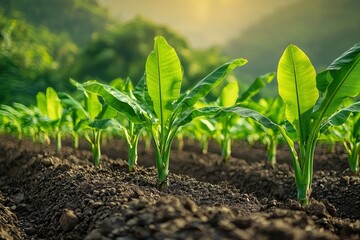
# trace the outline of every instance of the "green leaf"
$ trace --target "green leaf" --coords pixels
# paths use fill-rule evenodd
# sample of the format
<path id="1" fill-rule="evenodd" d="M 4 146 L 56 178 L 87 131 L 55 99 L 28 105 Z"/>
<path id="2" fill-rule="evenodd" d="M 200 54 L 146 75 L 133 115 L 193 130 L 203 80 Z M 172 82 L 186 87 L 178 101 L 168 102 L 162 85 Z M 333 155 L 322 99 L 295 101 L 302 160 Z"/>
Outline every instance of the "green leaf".
<path id="1" fill-rule="evenodd" d="M 124 89 L 125 92 L 132 93 L 134 89 L 131 79 L 128 77 L 125 82 Z"/>
<path id="2" fill-rule="evenodd" d="M 260 76 L 257 78 L 255 80 L 250 86 L 241 96 L 238 100 L 237 102 L 243 102 L 250 99 L 251 98 L 257 94 L 265 85 L 269 83 L 274 79 L 276 73 L 272 72 Z"/>
<path id="3" fill-rule="evenodd" d="M 60 120 L 62 115 L 62 109 L 61 102 L 56 91 L 53 88 L 49 87 L 46 90 L 46 100 L 47 112 L 47 116 L 53 121 Z"/>
<path id="4" fill-rule="evenodd" d="M 186 96 L 176 103 L 176 107 L 177 111 L 181 112 L 192 107 L 200 98 L 204 97 L 225 78 L 228 74 L 232 72 L 236 67 L 245 65 L 248 60 L 240 58 L 224 64 L 215 70 L 207 76 L 200 81 L 196 86 L 192 88 Z"/>
<path id="5" fill-rule="evenodd" d="M 110 127 L 114 125 L 114 123 L 112 119 L 97 119 L 93 121 L 88 125 L 88 126 L 94 129 L 101 130 L 108 129 L 106 128 Z"/>
<path id="6" fill-rule="evenodd" d="M 75 99 L 70 95 L 66 93 L 62 92 L 60 92 L 59 95 L 60 98 L 62 103 L 69 108 L 74 111 L 76 111 L 78 118 L 82 119 L 86 118 L 90 118 L 89 114 L 87 112 L 83 107 L 80 102 Z"/>
<path id="7" fill-rule="evenodd" d="M 135 87 L 133 91 L 135 98 L 141 102 L 145 102 L 145 94 L 148 94 L 146 83 L 146 74 L 144 74 L 139 81 Z M 147 97 L 151 98 L 149 96 Z"/>
<path id="8" fill-rule="evenodd" d="M 229 107 L 234 105 L 235 104 L 238 97 L 239 89 L 238 82 L 236 81 L 231 81 L 224 87 L 219 98 L 219 102 L 220 106 L 225 107 Z"/>
<path id="9" fill-rule="evenodd" d="M 125 80 L 121 78 L 117 78 L 113 80 L 108 84 L 111 86 L 115 88 L 120 91 L 124 91 L 125 87 Z"/>
<path id="10" fill-rule="evenodd" d="M 176 52 L 166 41 L 164 37 L 159 36 L 155 37 L 154 49 L 147 58 L 146 65 L 146 79 L 149 95 L 153 102 L 154 110 L 162 126 L 169 118 L 173 111 L 172 103 L 177 100 L 180 95 L 182 76 L 183 74 L 181 64 Z"/>
<path id="11" fill-rule="evenodd" d="M 278 124 L 279 124 L 285 120 L 285 106 L 283 101 L 281 97 L 279 96 L 277 96 L 272 102 L 270 106 L 267 110 L 266 116 L 274 122 Z"/>
<path id="12" fill-rule="evenodd" d="M 16 118 L 20 118 L 21 116 L 20 112 L 12 107 L 8 105 L 1 105 L 1 109 L 5 111 L 2 111 L 3 114 L 9 117 Z"/>
<path id="13" fill-rule="evenodd" d="M 267 128 L 273 129 L 274 130 L 278 128 L 278 125 L 270 120 L 270 119 L 258 112 L 252 109 L 241 107 L 236 105 L 231 107 L 222 109 L 219 113 L 215 115 L 215 118 L 220 118 L 229 117 L 233 115 L 234 114 L 236 114 L 241 117 L 246 118 L 250 118 L 256 121 L 262 125 Z"/>
<path id="14" fill-rule="evenodd" d="M 194 119 L 201 116 L 212 117 L 213 117 L 220 112 L 222 108 L 218 107 L 206 107 L 198 109 L 194 108 L 189 108 L 189 109 L 181 113 L 175 121 L 173 125 L 175 126 L 175 130 L 176 129 L 189 123 Z"/>
<path id="15" fill-rule="evenodd" d="M 95 119 L 99 114 L 102 110 L 102 105 L 98 98 L 98 95 L 94 93 L 88 93 L 88 95 L 86 99 L 86 109 L 91 119 Z"/>
<path id="16" fill-rule="evenodd" d="M 39 110 L 42 115 L 47 115 L 47 110 L 46 97 L 45 93 L 41 92 L 38 92 L 36 96 L 37 104 L 37 106 Z"/>
<path id="17" fill-rule="evenodd" d="M 316 86 L 316 72 L 308 57 L 297 47 L 293 45 L 289 45 L 284 52 L 279 62 L 278 69 L 278 84 L 279 94 L 283 100 L 286 106 L 286 116 L 289 121 L 295 128 L 300 138 L 305 140 L 310 130 L 310 114 L 319 96 Z"/>
<path id="18" fill-rule="evenodd" d="M 107 85 L 101 84 L 95 81 L 88 81 L 83 84 L 83 86 L 88 92 L 97 94 L 101 96 L 108 105 L 120 113 L 124 115 L 131 121 L 135 123 L 142 123 L 146 121 L 148 117 L 146 113 L 136 101 L 125 94 L 112 87 Z"/>
<path id="19" fill-rule="evenodd" d="M 116 110 L 110 107 L 109 106 L 106 102 L 102 105 L 102 109 L 101 111 L 96 117 L 96 119 L 111 119 L 116 117 L 118 113 Z"/>
<path id="20" fill-rule="evenodd" d="M 343 54 L 338 58 L 323 72 L 318 75 L 318 85 L 321 89 L 323 91 L 323 95 L 317 104 L 316 109 L 313 114 L 314 119 L 318 119 L 320 121 L 325 117 L 332 115 L 339 107 L 344 101 L 350 97 L 354 97 L 358 95 L 360 91 L 360 41 L 350 49 Z"/>
<path id="21" fill-rule="evenodd" d="M 338 111 L 329 118 L 328 118 L 326 122 L 323 123 L 320 129 L 321 132 L 324 132 L 330 125 L 333 126 L 339 126 L 343 124 L 347 120 L 351 113 L 356 113 L 360 112 L 360 102 L 356 102 Z"/>
<path id="22" fill-rule="evenodd" d="M 204 130 L 210 134 L 212 135 L 216 130 L 216 128 L 212 122 L 205 118 L 200 118 L 198 122 L 197 120 L 196 123 L 197 127 Z"/>

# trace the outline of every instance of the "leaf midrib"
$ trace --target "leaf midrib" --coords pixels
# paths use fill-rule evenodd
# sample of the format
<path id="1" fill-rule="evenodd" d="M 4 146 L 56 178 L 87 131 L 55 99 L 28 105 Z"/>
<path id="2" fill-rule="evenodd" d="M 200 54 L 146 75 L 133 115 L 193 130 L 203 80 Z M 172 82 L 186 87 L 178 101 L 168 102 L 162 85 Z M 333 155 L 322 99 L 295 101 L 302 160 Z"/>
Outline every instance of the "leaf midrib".
<path id="1" fill-rule="evenodd" d="M 295 88 L 296 92 L 297 107 L 299 123 L 300 131 L 300 136 L 301 142 L 303 139 L 303 125 L 301 116 L 301 112 L 300 101 L 298 85 L 297 72 L 296 65 L 294 61 L 293 52 L 293 47 L 292 47 L 290 52 L 291 56 L 292 63 L 294 71 Z"/>
<path id="2" fill-rule="evenodd" d="M 163 104 L 162 99 L 163 101 L 162 94 L 161 81 L 161 77 L 160 56 L 160 49 L 157 43 L 156 49 L 157 47 L 157 59 L 158 77 L 158 84 L 160 99 L 160 116 L 161 128 L 163 132 L 164 121 L 163 120 Z"/>

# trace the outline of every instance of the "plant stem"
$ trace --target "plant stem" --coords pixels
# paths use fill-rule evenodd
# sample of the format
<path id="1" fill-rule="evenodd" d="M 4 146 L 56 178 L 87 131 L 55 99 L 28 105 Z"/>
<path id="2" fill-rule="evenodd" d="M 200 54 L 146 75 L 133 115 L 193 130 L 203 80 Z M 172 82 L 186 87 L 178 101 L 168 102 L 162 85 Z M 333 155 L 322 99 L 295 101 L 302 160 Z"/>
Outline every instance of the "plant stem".
<path id="1" fill-rule="evenodd" d="M 208 141 L 209 141 L 207 137 L 202 137 L 200 140 L 200 142 L 202 154 L 207 154 L 208 152 Z"/>
<path id="2" fill-rule="evenodd" d="M 309 136 L 309 140 L 302 146 L 305 149 L 301 150 L 300 148 L 300 158 L 302 163 L 302 171 L 301 178 L 296 181 L 298 193 L 297 197 L 302 206 L 306 206 L 309 204 L 309 200 L 311 193 L 312 189 L 313 171 L 313 162 L 315 150 L 317 139 L 317 133 L 313 133 Z"/>
<path id="3" fill-rule="evenodd" d="M 229 118 L 224 118 L 223 122 L 223 126 L 222 133 L 224 138 L 221 142 L 221 153 L 224 161 L 226 164 L 229 160 L 231 156 L 231 137 L 229 136 L 229 132 L 230 130 L 228 126 L 228 124 Z"/>
<path id="4" fill-rule="evenodd" d="M 221 153 L 224 161 L 226 164 L 229 160 L 231 156 L 231 138 L 226 136 L 226 137 L 221 143 Z"/>
<path id="5" fill-rule="evenodd" d="M 145 145 L 145 151 L 149 152 L 151 147 L 151 136 L 146 136 L 144 137 Z"/>
<path id="6" fill-rule="evenodd" d="M 184 140 L 182 135 L 178 135 L 177 140 L 178 140 L 178 144 L 177 149 L 178 151 L 182 151 L 184 147 Z"/>
<path id="7" fill-rule="evenodd" d="M 76 132 L 73 133 L 74 143 L 74 148 L 77 149 L 78 149 L 79 145 L 79 134 Z"/>
<path id="8" fill-rule="evenodd" d="M 57 152 L 60 152 L 61 150 L 62 145 L 61 140 L 61 131 L 57 131 L 56 136 L 56 148 Z"/>
<path id="9" fill-rule="evenodd" d="M 269 163 L 270 163 L 272 167 L 274 167 L 276 163 L 277 146 L 277 142 L 276 137 L 272 136 L 271 136 L 269 140 L 269 142 L 267 146 L 267 150 L 268 154 L 267 159 Z"/>
<path id="10" fill-rule="evenodd" d="M 128 156 L 129 172 L 132 172 L 136 170 L 137 163 L 138 157 L 138 145 L 139 135 L 135 135 L 132 140 L 131 143 L 127 143 L 128 151 Z"/>
<path id="11" fill-rule="evenodd" d="M 176 130 L 167 133 L 166 137 L 165 139 L 165 135 L 161 137 L 160 141 L 157 141 L 156 135 L 157 136 L 156 132 L 151 131 L 153 139 L 155 150 L 156 165 L 157 171 L 157 175 L 156 188 L 160 190 L 163 190 L 167 188 L 169 184 L 168 181 L 167 177 L 169 172 L 169 164 L 171 147 L 175 134 Z"/>
<path id="12" fill-rule="evenodd" d="M 352 145 L 348 159 L 349 163 L 349 167 L 351 171 L 355 174 L 359 173 L 359 162 L 360 146 L 360 142 L 356 142 L 356 140 Z"/>
<path id="13" fill-rule="evenodd" d="M 157 189 L 162 190 L 166 189 L 168 186 L 169 185 L 167 177 L 169 172 L 169 163 L 170 153 L 170 149 L 162 153 L 156 149 L 155 154 L 157 166 L 156 165 L 157 169 L 158 176 L 156 184 Z"/>
<path id="14" fill-rule="evenodd" d="M 92 144 L 91 143 L 92 149 L 92 151 L 93 163 L 95 167 L 99 167 L 100 166 L 101 150 L 101 130 L 96 131 L 95 129 L 93 132 L 94 136 L 94 140 Z"/>

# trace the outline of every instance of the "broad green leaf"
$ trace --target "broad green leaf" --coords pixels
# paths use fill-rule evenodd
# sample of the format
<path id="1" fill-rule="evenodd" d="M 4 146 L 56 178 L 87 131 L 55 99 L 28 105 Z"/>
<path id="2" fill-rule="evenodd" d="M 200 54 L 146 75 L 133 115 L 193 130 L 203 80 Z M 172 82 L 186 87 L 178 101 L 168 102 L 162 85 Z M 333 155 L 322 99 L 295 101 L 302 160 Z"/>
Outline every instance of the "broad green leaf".
<path id="1" fill-rule="evenodd" d="M 97 119 L 93 121 L 92 121 L 88 126 L 94 129 L 101 130 L 107 129 L 109 127 L 113 126 L 115 121 L 114 121 L 111 119 Z"/>
<path id="2" fill-rule="evenodd" d="M 279 124 L 285 120 L 285 105 L 283 101 L 280 96 L 277 96 L 272 102 L 268 109 L 266 114 L 269 119 L 278 124 Z"/>
<path id="3" fill-rule="evenodd" d="M 338 111 L 329 118 L 328 118 L 326 122 L 323 123 L 320 129 L 321 132 L 324 132 L 330 125 L 333 126 L 339 126 L 343 124 L 347 120 L 351 113 L 359 113 L 360 111 L 360 102 L 356 102 Z"/>
<path id="4" fill-rule="evenodd" d="M 124 91 L 130 93 L 130 92 L 132 93 L 134 89 L 131 79 L 128 77 L 125 82 L 124 89 Z"/>
<path id="5" fill-rule="evenodd" d="M 121 78 L 117 78 L 113 80 L 108 84 L 111 86 L 115 88 L 120 91 L 124 91 L 125 87 L 125 80 Z"/>
<path id="6" fill-rule="evenodd" d="M 118 112 L 114 109 L 112 107 L 108 107 L 110 106 L 105 102 L 102 106 L 102 108 L 101 112 L 97 115 L 96 119 L 98 120 L 103 119 L 111 119 L 116 117 Z"/>
<path id="7" fill-rule="evenodd" d="M 112 87 L 107 85 L 101 84 L 95 81 L 84 82 L 83 86 L 88 92 L 93 93 L 100 95 L 109 106 L 126 116 L 129 120 L 135 123 L 140 123 L 145 122 L 148 118 L 146 113 L 136 101 L 125 94 Z"/>
<path id="8" fill-rule="evenodd" d="M 237 97 L 238 99 L 239 89 L 238 82 L 236 81 L 231 81 L 224 87 L 221 93 L 219 100 L 220 102 L 219 101 L 220 106 L 224 107 L 228 107 L 232 106 L 236 103 Z"/>
<path id="9" fill-rule="evenodd" d="M 14 101 L 13 105 L 16 110 L 17 108 L 17 110 L 22 112 L 26 115 L 30 115 L 34 114 L 34 113 L 33 109 L 32 109 L 28 107 L 23 104 L 15 102 Z"/>
<path id="10" fill-rule="evenodd" d="M 88 97 L 86 99 L 86 109 L 91 119 L 95 119 L 99 114 L 102 110 L 102 105 L 98 98 L 98 95 L 94 93 L 88 93 Z"/>
<path id="11" fill-rule="evenodd" d="M 276 73 L 272 72 L 260 76 L 257 78 L 255 80 L 250 86 L 241 96 L 238 100 L 237 102 L 243 102 L 250 99 L 251 98 L 257 94 L 265 85 L 269 83 L 274 79 Z"/>
<path id="12" fill-rule="evenodd" d="M 183 74 L 181 64 L 176 52 L 166 41 L 164 37 L 158 36 L 155 38 L 154 49 L 147 58 L 146 65 L 146 79 L 149 95 L 153 102 L 154 110 L 162 126 L 169 118 L 173 111 L 172 103 L 177 100 L 180 95 L 182 76 Z"/>
<path id="13" fill-rule="evenodd" d="M 241 107 L 236 105 L 231 107 L 222 109 L 219 113 L 215 115 L 215 118 L 220 118 L 232 116 L 234 114 L 236 114 L 241 117 L 246 118 L 250 118 L 254 120 L 262 125 L 267 128 L 273 129 L 274 130 L 278 128 L 278 125 L 270 120 L 270 119 L 258 112 L 252 109 Z"/>
<path id="14" fill-rule="evenodd" d="M 308 57 L 297 47 L 293 45 L 289 45 L 284 52 L 279 62 L 278 69 L 278 84 L 279 94 L 283 100 L 286 106 L 286 116 L 289 121 L 295 128 L 301 139 L 305 140 L 309 132 L 310 124 L 310 114 L 319 96 L 316 86 L 316 72 Z"/>
<path id="15" fill-rule="evenodd" d="M 20 118 L 21 116 L 20 112 L 12 107 L 8 105 L 1 105 L 1 109 L 5 111 L 4 113 L 3 111 L 4 115 L 6 111 L 7 112 L 6 116 L 12 116 L 14 119 L 14 117 L 16 118 Z"/>
<path id="16" fill-rule="evenodd" d="M 133 93 L 137 100 L 139 100 L 141 102 L 145 102 L 145 94 L 148 94 L 146 83 L 146 74 L 144 74 L 139 81 L 135 87 L 133 91 Z"/>
<path id="17" fill-rule="evenodd" d="M 360 140 L 360 114 L 358 113 L 356 113 L 353 119 L 354 124 L 352 125 L 354 126 L 352 132 L 352 136 L 356 138 L 358 143 Z"/>
<path id="18" fill-rule="evenodd" d="M 46 97 L 45 93 L 41 92 L 38 92 L 36 96 L 37 104 L 37 106 L 39 110 L 42 115 L 47 115 L 47 110 Z"/>
<path id="19" fill-rule="evenodd" d="M 56 91 L 53 88 L 49 87 L 46 90 L 46 101 L 47 111 L 47 115 L 52 121 L 60 120 L 62 115 L 62 109 L 61 102 Z"/>
<path id="20" fill-rule="evenodd" d="M 78 130 L 83 128 L 89 125 L 90 121 L 89 119 L 81 119 L 74 127 L 74 131 L 78 131 Z"/>
<path id="21" fill-rule="evenodd" d="M 196 86 L 192 88 L 186 96 L 176 103 L 176 107 L 177 111 L 182 112 L 192 107 L 200 98 L 204 97 L 226 77 L 230 73 L 237 67 L 245 65 L 248 60 L 240 58 L 224 64 L 215 70 L 207 76 L 200 81 Z"/>
<path id="22" fill-rule="evenodd" d="M 213 134 L 216 130 L 216 128 L 213 123 L 211 123 L 208 119 L 204 118 L 200 118 L 199 121 L 196 121 L 196 125 L 197 123 L 199 128 L 204 130 L 210 134 Z"/>
<path id="23" fill-rule="evenodd" d="M 316 110 L 314 112 L 313 117 L 321 121 L 325 117 L 332 115 L 339 107 L 344 101 L 350 97 L 354 97 L 358 95 L 360 91 L 360 41 L 350 49 L 343 54 L 338 58 L 323 72 L 318 75 L 318 84 L 324 92 L 322 97 L 317 104 Z"/>
<path id="24" fill-rule="evenodd" d="M 176 129 L 189 123 L 194 119 L 201 116 L 212 117 L 213 117 L 220 112 L 222 108 L 220 107 L 206 107 L 198 109 L 197 109 L 193 107 L 181 113 L 174 123 L 174 128 Z"/>
<path id="25" fill-rule="evenodd" d="M 64 104 L 71 109 L 77 112 L 78 117 L 79 119 L 90 118 L 90 117 L 87 112 L 83 107 L 80 102 L 75 99 L 70 95 L 66 93 L 62 92 L 60 92 L 59 95 L 60 98 L 63 104 Z"/>

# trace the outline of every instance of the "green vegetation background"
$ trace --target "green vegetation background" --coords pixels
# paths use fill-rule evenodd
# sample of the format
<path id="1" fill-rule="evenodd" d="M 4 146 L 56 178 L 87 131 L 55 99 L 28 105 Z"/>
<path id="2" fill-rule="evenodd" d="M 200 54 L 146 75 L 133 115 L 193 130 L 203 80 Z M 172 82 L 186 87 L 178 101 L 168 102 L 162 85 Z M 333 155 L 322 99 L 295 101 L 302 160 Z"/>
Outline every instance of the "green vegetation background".
<path id="1" fill-rule="evenodd" d="M 360 13 L 360 0 L 302 0 L 279 10 L 261 21 L 246 32 L 224 46 L 217 46 L 201 50 L 191 48 L 186 39 L 166 26 L 162 26 L 140 17 L 128 22 L 115 21 L 95 0 L 37 0 L 33 1 L 23 0 L 1 0 L 0 5 L 0 103 L 9 104 L 13 102 L 34 103 L 36 93 L 50 86 L 59 91 L 73 91 L 74 89 L 69 83 L 69 77 L 81 81 L 92 79 L 108 82 L 114 79 L 131 77 L 135 82 L 143 75 L 146 58 L 153 48 L 153 38 L 158 34 L 164 35 L 171 45 L 175 47 L 181 59 L 184 70 L 183 88 L 187 89 L 217 66 L 233 58 L 242 57 L 249 59 L 249 64 L 236 74 L 241 86 L 248 84 L 259 75 L 276 70 L 277 63 L 283 51 L 289 43 L 297 44 L 306 52 L 319 70 L 325 67 L 344 51 L 360 40 Z M 277 94 L 276 86 L 272 85 L 262 94 L 273 95 Z M 213 99 L 220 90 L 213 92 Z"/>

